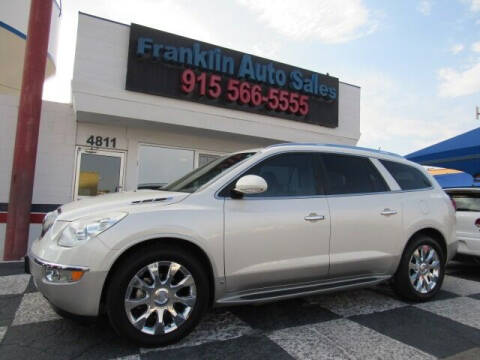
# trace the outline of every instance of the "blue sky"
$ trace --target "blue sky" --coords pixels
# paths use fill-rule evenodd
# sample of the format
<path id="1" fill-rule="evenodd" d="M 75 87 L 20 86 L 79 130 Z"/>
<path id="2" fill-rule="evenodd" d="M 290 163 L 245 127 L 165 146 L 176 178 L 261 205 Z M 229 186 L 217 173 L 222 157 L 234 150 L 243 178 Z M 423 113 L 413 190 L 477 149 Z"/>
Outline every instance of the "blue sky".
<path id="1" fill-rule="evenodd" d="M 60 29 L 57 74 L 45 83 L 44 99 L 65 102 L 70 102 L 70 81 L 72 77 L 78 10 L 125 23 L 134 22 L 254 54 L 339 77 L 341 81 L 361 86 L 361 132 L 360 145 L 406 154 L 478 126 L 480 120 L 475 120 L 475 106 L 480 104 L 480 0 L 403 0 L 399 1 L 365 0 L 233 0 L 229 1 L 215 0 L 206 1 L 194 0 L 84 0 L 80 1 L 63 1 L 63 16 Z"/>

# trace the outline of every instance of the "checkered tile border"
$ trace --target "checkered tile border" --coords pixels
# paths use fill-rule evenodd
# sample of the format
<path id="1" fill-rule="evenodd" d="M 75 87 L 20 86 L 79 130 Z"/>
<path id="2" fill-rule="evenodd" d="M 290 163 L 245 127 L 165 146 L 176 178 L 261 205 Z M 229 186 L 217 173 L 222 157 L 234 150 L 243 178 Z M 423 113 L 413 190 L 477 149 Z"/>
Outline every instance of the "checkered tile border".
<path id="1" fill-rule="evenodd" d="M 308 297 L 261 305 L 244 306 L 213 310 L 209 312 L 194 332 L 179 343 L 163 348 L 149 349 L 139 348 L 120 339 L 109 326 L 107 319 L 101 318 L 92 323 L 79 323 L 59 317 L 35 288 L 30 275 L 21 274 L 21 267 L 14 263 L 8 264 L 2 263 L 0 267 L 0 359 L 222 359 L 435 359 L 440 358 L 463 359 L 480 359 L 480 268 L 475 268 L 466 274 L 453 272 L 446 276 L 442 290 L 434 301 L 418 304 L 407 303 L 399 299 L 387 286 Z"/>

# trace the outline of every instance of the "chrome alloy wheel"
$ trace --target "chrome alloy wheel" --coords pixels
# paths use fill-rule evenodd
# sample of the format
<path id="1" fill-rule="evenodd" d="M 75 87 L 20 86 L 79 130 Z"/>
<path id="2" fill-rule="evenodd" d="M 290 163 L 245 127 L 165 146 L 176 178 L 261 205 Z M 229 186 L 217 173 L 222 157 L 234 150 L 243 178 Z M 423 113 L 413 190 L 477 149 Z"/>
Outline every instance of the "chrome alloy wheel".
<path id="1" fill-rule="evenodd" d="M 158 261 L 150 264 L 139 270 L 129 282 L 125 296 L 124 305 L 127 316 L 131 324 L 143 333 L 151 335 L 160 335 L 174 331 L 188 319 L 196 303 L 196 287 L 194 278 L 184 266 L 175 262 L 167 261 Z"/>
<path id="2" fill-rule="evenodd" d="M 420 245 L 413 253 L 410 259 L 409 266 L 409 275 L 410 281 L 415 290 L 420 293 L 425 294 L 433 290 L 437 286 L 440 275 L 441 266 L 439 257 L 436 250 L 432 247 L 428 245 Z"/>

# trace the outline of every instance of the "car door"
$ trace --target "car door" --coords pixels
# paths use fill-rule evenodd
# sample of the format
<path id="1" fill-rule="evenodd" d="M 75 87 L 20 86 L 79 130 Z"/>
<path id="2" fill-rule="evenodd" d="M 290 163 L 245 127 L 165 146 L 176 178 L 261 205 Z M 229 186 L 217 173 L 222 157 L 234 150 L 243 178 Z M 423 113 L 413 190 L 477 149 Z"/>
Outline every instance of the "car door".
<path id="1" fill-rule="evenodd" d="M 225 265 L 227 289 L 231 292 L 318 280 L 327 276 L 329 264 L 330 217 L 327 202 L 322 192 L 315 152 L 290 152 L 275 155 L 265 159 L 239 176 L 254 174 L 262 177 L 267 181 L 268 188 L 266 192 L 254 195 L 246 195 L 241 199 L 233 199 L 228 196 L 229 191 L 223 191 L 226 197 L 224 202 L 225 226 Z M 231 189 L 239 177 L 230 184 Z"/>
<path id="2" fill-rule="evenodd" d="M 331 217 L 331 238 L 330 277 L 347 277 L 359 275 L 382 274 L 389 272 L 397 259 L 403 233 L 402 222 L 401 194 L 397 192 L 391 192 L 386 182 L 376 167 L 369 158 L 342 154 L 324 153 L 322 157 L 326 178 L 326 190 Z"/>

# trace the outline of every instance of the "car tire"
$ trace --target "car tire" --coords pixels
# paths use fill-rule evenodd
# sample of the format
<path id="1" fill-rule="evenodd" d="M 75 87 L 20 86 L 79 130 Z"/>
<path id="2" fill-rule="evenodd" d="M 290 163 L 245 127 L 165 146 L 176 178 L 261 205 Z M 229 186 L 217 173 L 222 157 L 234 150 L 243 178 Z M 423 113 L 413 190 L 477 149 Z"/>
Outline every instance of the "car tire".
<path id="1" fill-rule="evenodd" d="M 111 324 L 118 334 L 142 346 L 163 346 L 176 342 L 191 332 L 198 323 L 208 307 L 209 299 L 209 279 L 201 262 L 184 247 L 161 246 L 145 247 L 129 254 L 122 261 L 115 269 L 108 286 L 106 296 L 106 310 Z"/>
<path id="2" fill-rule="evenodd" d="M 394 276 L 393 287 L 398 295 L 408 300 L 420 302 L 432 299 L 439 291 L 443 282 L 445 271 L 445 255 L 439 243 L 434 239 L 425 235 L 421 235 L 414 238 L 408 245 L 404 251 L 398 268 Z"/>

